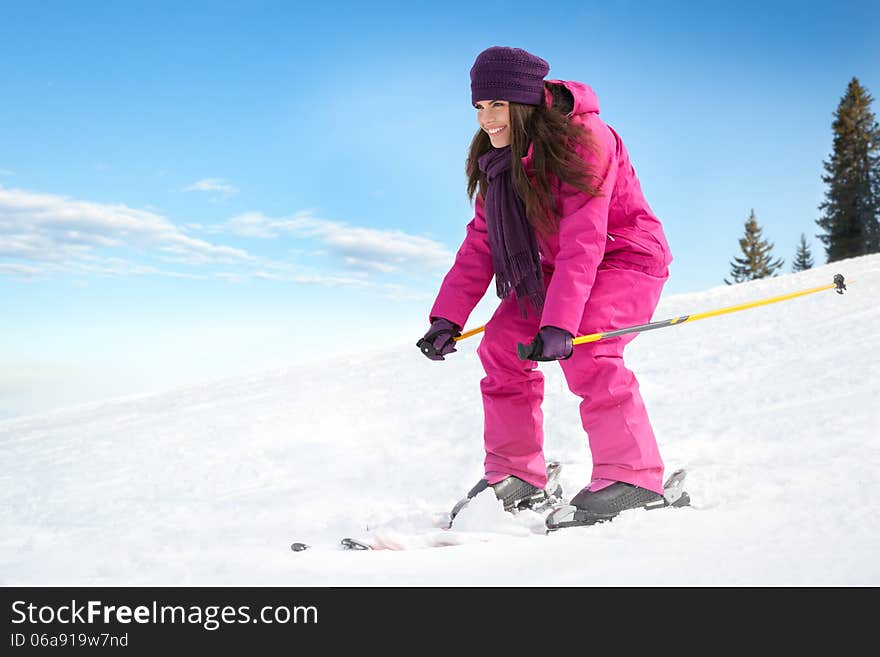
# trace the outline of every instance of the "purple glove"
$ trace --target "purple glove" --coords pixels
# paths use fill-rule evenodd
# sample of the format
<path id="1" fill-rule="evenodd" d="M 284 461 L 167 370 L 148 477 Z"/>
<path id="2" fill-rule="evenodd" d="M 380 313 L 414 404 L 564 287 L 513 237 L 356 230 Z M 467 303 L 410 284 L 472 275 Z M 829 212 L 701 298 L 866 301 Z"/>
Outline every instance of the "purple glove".
<path id="1" fill-rule="evenodd" d="M 543 326 L 531 343 L 527 345 L 520 343 L 517 347 L 518 357 L 522 360 L 551 361 L 569 359 L 573 353 L 573 336 L 568 331 L 552 326 Z"/>
<path id="2" fill-rule="evenodd" d="M 430 328 L 423 338 L 418 341 L 417 345 L 425 356 L 433 361 L 445 360 L 445 356 L 456 351 L 454 338 L 461 335 L 459 327 L 447 319 L 436 317 L 433 320 Z"/>

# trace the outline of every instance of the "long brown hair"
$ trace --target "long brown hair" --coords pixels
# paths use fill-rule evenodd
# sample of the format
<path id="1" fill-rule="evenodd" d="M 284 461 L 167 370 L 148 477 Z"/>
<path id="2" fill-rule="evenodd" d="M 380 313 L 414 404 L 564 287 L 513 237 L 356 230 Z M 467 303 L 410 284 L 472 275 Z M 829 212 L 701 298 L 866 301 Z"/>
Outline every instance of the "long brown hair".
<path id="1" fill-rule="evenodd" d="M 567 115 L 573 110 L 573 99 L 570 91 L 558 83 L 545 83 L 553 99 L 550 108 L 543 104 L 535 106 L 509 102 L 512 165 L 511 174 L 516 192 L 523 202 L 529 221 L 538 232 L 547 235 L 557 231 L 559 224 L 555 196 L 550 189 L 555 180 L 564 182 L 592 196 L 600 195 L 595 173 L 573 148 L 577 143 L 594 153 L 598 152 L 596 143 L 589 131 L 571 121 Z M 479 129 L 472 140 L 466 164 L 467 193 L 472 202 L 476 192 L 485 197 L 487 181 L 478 164 L 478 158 L 492 148 L 490 140 L 484 130 Z M 532 185 L 523 167 L 521 159 L 527 155 L 530 144 L 533 148 L 532 166 L 535 172 L 535 186 Z"/>

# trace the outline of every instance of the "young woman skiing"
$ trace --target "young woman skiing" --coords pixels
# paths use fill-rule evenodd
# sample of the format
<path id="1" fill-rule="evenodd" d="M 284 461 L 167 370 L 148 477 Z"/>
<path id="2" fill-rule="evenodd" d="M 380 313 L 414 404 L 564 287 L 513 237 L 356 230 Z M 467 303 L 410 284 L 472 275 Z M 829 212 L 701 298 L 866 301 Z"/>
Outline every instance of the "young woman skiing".
<path id="1" fill-rule="evenodd" d="M 583 524 L 612 517 L 624 509 L 649 506 L 663 500 L 663 464 L 635 375 L 623 364 L 623 348 L 636 336 L 632 334 L 572 347 L 572 337 L 650 322 L 673 259 L 660 223 L 646 201 L 620 135 L 600 119 L 597 97 L 588 85 L 578 82 L 546 79 L 548 62 L 520 48 L 491 47 L 478 55 L 470 71 L 471 95 L 480 128 L 472 140 L 466 167 L 469 198 L 476 196 L 475 214 L 429 314 L 430 329 L 417 344 L 427 357 L 438 361 L 455 351 L 455 340 L 494 276 L 500 304 L 485 328 L 478 352 L 486 375 L 480 385 L 484 408 L 485 477 L 468 494 L 468 499 L 490 486 L 509 511 L 547 498 L 547 471 L 543 451 L 543 376 L 535 362 L 559 360 L 569 389 L 580 398 L 580 414 L 593 458 L 592 480 L 570 500 Z M 528 343 L 527 360 L 518 356 L 517 343 Z"/>

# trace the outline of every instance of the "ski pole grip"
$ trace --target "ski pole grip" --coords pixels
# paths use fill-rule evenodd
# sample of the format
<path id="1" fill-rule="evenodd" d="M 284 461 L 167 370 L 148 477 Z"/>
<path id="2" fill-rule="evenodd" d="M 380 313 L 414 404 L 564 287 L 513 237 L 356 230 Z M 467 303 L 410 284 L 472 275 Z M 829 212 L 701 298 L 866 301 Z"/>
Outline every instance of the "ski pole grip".
<path id="1" fill-rule="evenodd" d="M 518 343 L 517 346 L 517 354 L 520 360 L 551 360 L 542 357 L 543 347 L 543 343 L 540 335 L 536 335 L 532 342 L 528 344 Z"/>
<path id="2" fill-rule="evenodd" d="M 429 341 L 425 338 L 423 338 L 418 341 L 416 345 L 422 352 L 424 354 L 429 357 L 436 357 L 438 353 L 432 342 Z"/>

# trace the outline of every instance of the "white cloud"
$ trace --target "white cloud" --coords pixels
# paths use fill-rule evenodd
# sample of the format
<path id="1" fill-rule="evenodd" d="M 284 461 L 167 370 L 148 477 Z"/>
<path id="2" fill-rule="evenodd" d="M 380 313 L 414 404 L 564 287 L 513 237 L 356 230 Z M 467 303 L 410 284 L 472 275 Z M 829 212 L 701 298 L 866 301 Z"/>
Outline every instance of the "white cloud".
<path id="1" fill-rule="evenodd" d="M 253 259 L 246 251 L 191 238 L 161 215 L 119 204 L 115 205 L 76 200 L 63 196 L 37 193 L 0 187 L 0 256 L 33 262 L 73 263 L 85 259 L 97 250 L 128 247 L 166 254 L 177 262 L 192 264 L 246 262 Z"/>
<path id="2" fill-rule="evenodd" d="M 9 274 L 18 276 L 31 277 L 39 276 L 44 272 L 42 268 L 29 265 L 10 263 L 4 263 L 0 262 L 0 275 Z"/>
<path id="3" fill-rule="evenodd" d="M 360 270 L 375 271 L 381 273 L 390 273 L 396 270 L 397 268 L 384 262 L 366 260 L 362 258 L 347 256 L 343 258 L 343 262 L 348 266 L 356 270 Z"/>
<path id="4" fill-rule="evenodd" d="M 403 232 L 354 227 L 343 223 L 318 219 L 306 211 L 287 218 L 275 219 L 256 212 L 238 215 L 218 226 L 189 225 L 184 229 L 158 213 L 117 204 L 106 204 L 0 186 L 0 275 L 27 277 L 55 274 L 86 276 L 159 276 L 201 280 L 216 279 L 231 281 L 264 280 L 298 285 L 365 288 L 377 285 L 373 275 L 417 272 L 449 265 L 453 256 L 442 244 Z M 302 256 L 280 260 L 251 254 L 245 250 L 192 236 L 192 231 L 204 234 L 232 234 L 268 240 L 288 236 L 312 240 L 315 248 L 299 249 L 310 258 L 334 257 L 340 272 L 304 267 Z M 402 300 L 410 295 L 404 287 L 398 287 L 391 295 Z"/>
<path id="5" fill-rule="evenodd" d="M 289 279 L 299 284 L 312 285 L 316 285 L 334 287 L 362 287 L 368 285 L 364 279 L 339 276 L 309 275 L 296 275 Z"/>
<path id="6" fill-rule="evenodd" d="M 385 230 L 352 226 L 343 222 L 320 219 L 305 211 L 288 218 L 270 218 L 257 211 L 238 215 L 212 230 L 216 232 L 229 231 L 239 235 L 269 239 L 277 238 L 285 234 L 315 238 L 327 249 L 352 268 L 388 273 L 403 268 L 430 269 L 443 269 L 450 265 L 455 255 L 442 244 L 427 238 L 410 234 L 397 230 Z"/>
<path id="7" fill-rule="evenodd" d="M 416 291 L 401 285 L 393 284 L 388 284 L 383 287 L 383 297 L 393 301 L 413 301 L 426 302 L 430 304 L 434 297 L 429 293 L 425 292 L 424 290 Z"/>
<path id="8" fill-rule="evenodd" d="M 303 212 L 289 220 L 273 220 L 258 212 L 248 212 L 234 217 L 221 225 L 208 229 L 212 232 L 230 232 L 242 236 L 269 239 L 277 238 L 284 232 L 293 232 L 298 228 L 307 226 L 311 216 Z"/>
<path id="9" fill-rule="evenodd" d="M 228 183 L 222 179 L 214 178 L 205 178 L 184 188 L 184 191 L 217 192 L 228 194 L 234 194 L 240 191 L 236 187 Z"/>

